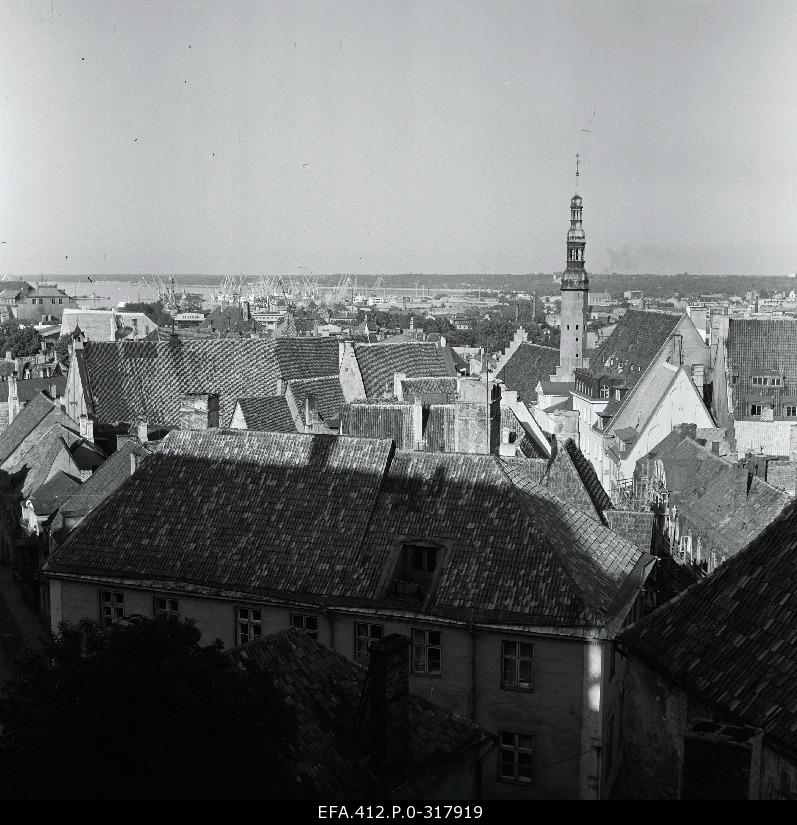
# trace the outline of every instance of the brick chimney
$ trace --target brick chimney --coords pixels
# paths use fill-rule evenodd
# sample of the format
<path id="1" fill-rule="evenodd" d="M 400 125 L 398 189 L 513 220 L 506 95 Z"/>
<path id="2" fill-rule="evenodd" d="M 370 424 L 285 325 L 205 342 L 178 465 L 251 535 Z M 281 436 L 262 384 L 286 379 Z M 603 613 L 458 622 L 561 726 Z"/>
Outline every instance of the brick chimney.
<path id="1" fill-rule="evenodd" d="M 742 464 L 737 464 L 734 468 L 733 490 L 734 496 L 737 500 L 746 499 L 748 494 L 751 476 L 748 467 Z"/>
<path id="2" fill-rule="evenodd" d="M 402 381 L 406 379 L 407 377 L 406 373 L 400 372 L 394 372 L 394 385 L 393 394 L 396 399 L 400 401 L 404 400 L 403 394 Z"/>
<path id="3" fill-rule="evenodd" d="M 180 429 L 187 430 L 204 430 L 219 427 L 219 395 L 215 393 L 185 393 L 183 399 L 180 410 Z"/>
<path id="4" fill-rule="evenodd" d="M 137 424 L 137 436 L 139 441 L 143 443 L 148 442 L 148 421 L 144 420 L 139 420 Z"/>
<path id="5" fill-rule="evenodd" d="M 8 423 L 10 425 L 19 413 L 19 402 L 17 382 L 17 375 L 15 371 L 8 379 Z"/>
<path id="6" fill-rule="evenodd" d="M 368 679 L 369 691 L 369 736 L 372 768 L 382 784 L 396 776 L 406 767 L 409 755 L 409 637 L 397 634 L 392 634 L 372 644 L 369 649 L 370 658 Z"/>
<path id="7" fill-rule="evenodd" d="M 304 414 L 304 419 L 305 427 L 307 432 L 313 432 L 314 427 L 318 422 L 317 404 L 315 396 L 313 394 L 309 394 L 305 397 Z"/>

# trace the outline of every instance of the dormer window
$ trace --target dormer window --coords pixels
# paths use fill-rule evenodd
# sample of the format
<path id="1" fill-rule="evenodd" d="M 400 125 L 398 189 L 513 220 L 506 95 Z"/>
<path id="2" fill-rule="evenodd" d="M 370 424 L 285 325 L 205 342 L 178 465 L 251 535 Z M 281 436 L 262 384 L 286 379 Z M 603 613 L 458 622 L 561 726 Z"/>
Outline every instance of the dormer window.
<path id="1" fill-rule="evenodd" d="M 424 583 L 430 579 L 436 568 L 438 559 L 438 546 L 424 543 L 404 544 L 404 578 L 409 581 Z"/>

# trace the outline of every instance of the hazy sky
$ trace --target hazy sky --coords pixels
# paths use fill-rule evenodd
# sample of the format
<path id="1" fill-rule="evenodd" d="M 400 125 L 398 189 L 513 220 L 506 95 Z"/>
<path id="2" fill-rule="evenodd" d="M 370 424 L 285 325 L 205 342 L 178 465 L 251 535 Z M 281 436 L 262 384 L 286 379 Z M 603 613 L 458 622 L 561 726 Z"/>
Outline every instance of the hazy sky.
<path id="1" fill-rule="evenodd" d="M 0 273 L 295 273 L 300 265 L 316 272 L 525 272 L 563 269 L 576 152 L 581 152 L 588 271 L 780 274 L 797 271 L 797 1 L 583 1 L 267 2 L 3 0 L 0 6 L 0 250 Z"/>

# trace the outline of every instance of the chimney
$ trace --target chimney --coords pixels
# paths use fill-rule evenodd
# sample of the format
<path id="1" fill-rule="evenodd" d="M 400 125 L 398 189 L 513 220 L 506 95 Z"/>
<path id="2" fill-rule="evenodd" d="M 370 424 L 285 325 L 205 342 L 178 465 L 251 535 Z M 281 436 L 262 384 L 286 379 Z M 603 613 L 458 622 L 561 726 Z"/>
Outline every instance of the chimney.
<path id="1" fill-rule="evenodd" d="M 11 424 L 19 412 L 19 402 L 16 371 L 8 377 L 8 423 Z"/>
<path id="2" fill-rule="evenodd" d="M 94 421 L 90 418 L 87 417 L 85 428 L 85 439 L 92 442 L 94 441 Z"/>
<path id="3" fill-rule="evenodd" d="M 180 429 L 189 430 L 204 430 L 219 427 L 219 395 L 215 393 L 185 393 L 183 399 L 180 410 Z"/>
<path id="4" fill-rule="evenodd" d="M 516 454 L 516 449 L 515 442 L 516 434 L 507 428 L 501 428 L 501 441 L 499 447 L 499 455 L 502 457 L 514 457 Z"/>
<path id="5" fill-rule="evenodd" d="M 247 301 L 243 302 L 244 315 L 246 320 L 249 321 L 251 320 L 251 312 L 250 303 Z"/>
<path id="6" fill-rule="evenodd" d="M 137 424 L 137 432 L 138 440 L 143 443 L 148 442 L 148 422 L 145 420 L 139 420 Z"/>
<path id="7" fill-rule="evenodd" d="M 285 394 L 284 381 L 280 378 L 276 378 L 276 395 L 280 396 Z"/>
<path id="8" fill-rule="evenodd" d="M 49 386 L 49 393 L 51 397 L 55 400 L 57 397 L 57 387 L 54 383 Z"/>
<path id="9" fill-rule="evenodd" d="M 304 414 L 306 431 L 313 432 L 314 426 L 318 421 L 316 398 L 313 394 L 308 394 L 305 398 L 305 407 Z"/>
<path id="10" fill-rule="evenodd" d="M 88 417 L 85 413 L 79 415 L 79 430 L 81 438 L 86 438 Z"/>
<path id="11" fill-rule="evenodd" d="M 136 453 L 131 451 L 130 456 L 130 474 L 133 475 L 138 468 L 139 462 L 139 457 Z"/>
<path id="12" fill-rule="evenodd" d="M 748 494 L 750 481 L 750 474 L 747 466 L 738 463 L 734 468 L 733 491 L 735 499 L 746 499 Z"/>
<path id="13" fill-rule="evenodd" d="M 8 363 L 14 360 L 12 351 L 8 350 L 9 351 L 6 351 L 5 359 Z"/>
<path id="14" fill-rule="evenodd" d="M 402 772 L 407 766 L 409 755 L 409 657 L 410 639 L 406 636 L 392 634 L 372 644 L 369 649 L 370 658 L 368 679 L 369 689 L 369 736 L 372 767 L 380 782 L 385 784 Z"/>
<path id="15" fill-rule="evenodd" d="M 416 450 L 423 439 L 423 406 L 420 397 L 416 396 L 413 402 L 411 415 L 412 415 L 413 445 Z"/>
<path id="16" fill-rule="evenodd" d="M 394 372 L 394 387 L 393 394 L 396 399 L 400 401 L 404 400 L 403 394 L 402 381 L 406 379 L 407 377 L 406 373 L 400 372 Z"/>

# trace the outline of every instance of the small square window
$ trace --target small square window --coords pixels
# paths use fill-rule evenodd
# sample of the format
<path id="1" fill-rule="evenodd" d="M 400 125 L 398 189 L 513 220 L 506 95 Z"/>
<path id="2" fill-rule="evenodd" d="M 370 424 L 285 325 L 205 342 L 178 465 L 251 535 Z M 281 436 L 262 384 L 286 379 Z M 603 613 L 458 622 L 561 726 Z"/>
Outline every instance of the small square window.
<path id="1" fill-rule="evenodd" d="M 290 616 L 290 626 L 305 632 L 313 639 L 318 639 L 318 620 L 316 616 L 305 614 L 298 614 L 292 613 Z"/>

